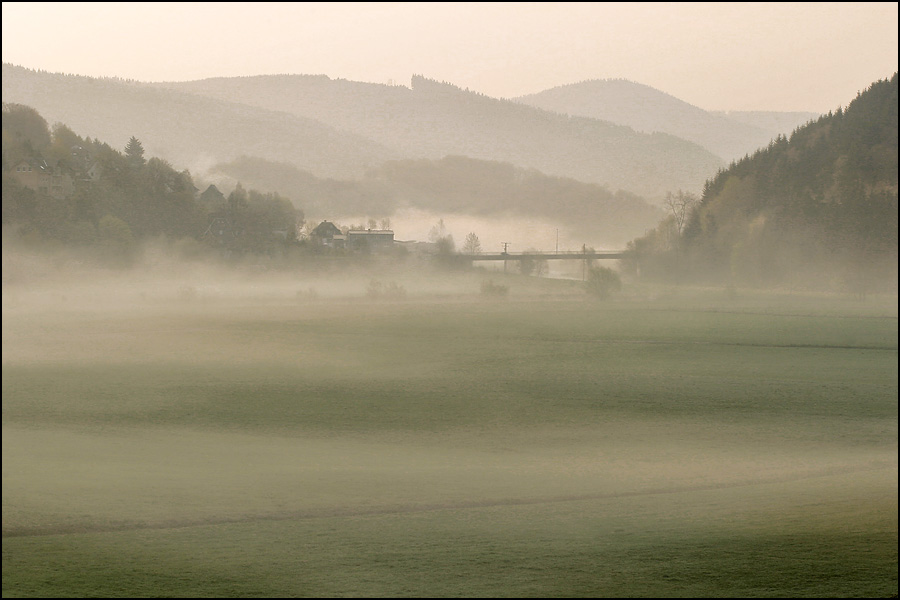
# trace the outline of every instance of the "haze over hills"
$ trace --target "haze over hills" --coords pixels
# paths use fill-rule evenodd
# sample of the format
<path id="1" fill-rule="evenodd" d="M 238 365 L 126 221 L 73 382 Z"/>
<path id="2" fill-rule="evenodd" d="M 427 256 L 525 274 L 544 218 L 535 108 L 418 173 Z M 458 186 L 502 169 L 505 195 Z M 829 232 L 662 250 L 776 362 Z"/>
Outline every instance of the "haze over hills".
<path id="1" fill-rule="evenodd" d="M 568 117 L 505 100 L 500 100 L 417 76 L 412 79 L 412 88 L 329 79 L 325 76 L 290 75 L 223 78 L 181 83 L 150 83 L 46 73 L 3 64 L 3 100 L 34 107 L 51 122 L 60 121 L 79 131 L 94 131 L 114 145 L 135 135 L 144 141 L 149 152 L 198 172 L 201 166 L 234 159 L 240 147 L 247 154 L 278 162 L 287 161 L 320 177 L 358 178 L 368 169 L 390 159 L 439 159 L 450 154 L 511 163 L 517 166 L 634 193 L 657 202 L 671 189 L 700 190 L 703 181 L 724 165 L 719 158 L 694 143 L 662 133 L 641 134 L 628 127 L 581 117 Z"/>
<path id="2" fill-rule="evenodd" d="M 779 113 L 739 113 L 737 119 L 705 112 L 651 88 L 627 82 L 586 82 L 534 95 L 546 99 L 562 90 L 580 95 L 585 106 L 600 106 L 599 88 L 608 90 L 604 117 L 565 115 L 517 101 L 497 99 L 420 76 L 411 77 L 411 87 L 358 82 L 318 75 L 270 75 L 153 83 L 49 73 L 3 64 L 3 101 L 34 107 L 49 123 L 62 123 L 81 135 L 93 136 L 121 149 L 132 136 L 139 138 L 148 154 L 168 161 L 177 169 L 189 169 L 198 182 L 238 182 L 289 197 L 299 209 L 327 218 L 351 214 L 384 217 L 405 206 L 441 213 L 500 216 L 507 214 L 554 219 L 556 224 L 576 224 L 579 232 L 602 229 L 603 239 L 622 243 L 654 226 L 662 214 L 655 208 L 670 191 L 700 192 L 704 183 L 726 165 L 724 161 L 695 140 L 713 140 L 749 149 L 768 143 L 770 135 L 755 123 L 778 128 L 792 121 Z M 466 198 L 443 185 L 449 177 L 470 196 Z M 695 141 L 671 134 L 679 127 Z M 472 179 L 461 166 L 474 170 Z"/>
<path id="3" fill-rule="evenodd" d="M 448 156 L 438 160 L 425 159 L 388 161 L 361 180 L 335 180 L 318 178 L 289 164 L 248 157 L 215 165 L 209 172 L 210 179 L 225 190 L 239 182 L 248 187 L 268 192 L 290 190 L 296 205 L 312 220 L 335 219 L 339 221 L 363 217 L 391 217 L 409 210 L 437 215 L 472 217 L 497 223 L 527 219 L 563 227 L 568 237 L 584 240 L 599 240 L 609 247 L 622 249 L 628 241 L 654 227 L 666 214 L 662 209 L 635 195 L 622 191 L 612 192 L 602 186 L 566 178 L 547 176 L 535 170 L 522 169 L 509 163 L 481 160 L 458 156 Z M 515 243 L 524 244 L 529 240 L 517 239 Z"/>
<path id="4" fill-rule="evenodd" d="M 537 93 L 514 98 L 516 102 L 562 114 L 599 119 L 626 126 L 642 132 L 663 132 L 694 142 L 713 152 L 726 162 L 738 159 L 763 147 L 779 135 L 788 135 L 797 127 L 819 116 L 815 113 L 792 112 L 786 113 L 759 111 L 727 112 L 708 112 L 648 86 L 621 79 L 592 80 L 556 87 Z"/>
<path id="5" fill-rule="evenodd" d="M 703 181 L 724 165 L 720 158 L 693 143 L 663 133 L 643 134 L 626 127 L 594 119 L 563 116 L 506 100 L 501 100 L 415 75 L 410 88 L 332 79 L 323 75 L 270 75 L 262 76 L 206 79 L 192 82 L 158 83 L 152 85 L 312 118 L 336 128 L 360 135 L 388 147 L 402 148 L 407 158 L 440 159 L 450 154 L 511 163 L 519 167 L 536 169 L 544 173 L 607 186 L 611 190 L 625 190 L 656 201 L 673 189 L 699 190 Z"/>
<path id="6" fill-rule="evenodd" d="M 741 123 L 773 133 L 770 138 L 775 139 L 779 134 L 788 136 L 796 129 L 816 120 L 822 114 L 813 112 L 797 111 L 710 111 L 710 114 L 722 116 Z"/>
<path id="7" fill-rule="evenodd" d="M 80 134 L 99 138 L 117 148 L 123 148 L 132 135 L 140 139 L 149 155 L 164 158 L 180 169 L 187 168 L 198 174 L 216 162 L 232 160 L 241 155 L 250 154 L 271 160 L 286 161 L 324 177 L 354 178 L 387 160 L 401 158 L 403 154 L 355 134 L 339 130 L 312 119 L 214 99 L 118 79 L 98 78 L 48 73 L 2 64 L 2 95 L 4 103 L 22 104 L 36 109 L 50 124 L 63 123 Z"/>
<path id="8" fill-rule="evenodd" d="M 257 157 L 244 157 L 212 166 L 201 178 L 156 157 L 145 157 L 142 143 L 132 136 L 123 153 L 96 137 L 83 137 L 59 121 L 52 127 L 34 108 L 15 103 L 3 103 L 3 222 L 14 230 L 75 246 L 91 246 L 120 229 L 121 238 L 142 242 L 159 235 L 218 243 L 223 239 L 208 237 L 212 224 L 230 223 L 235 229 L 228 249 L 237 253 L 267 249 L 273 252 L 284 249 L 267 232 L 278 232 L 282 242 L 290 242 L 287 232 L 327 219 L 344 225 L 396 219 L 405 240 L 421 241 L 428 238 L 422 229 L 448 216 L 458 237 L 477 228 L 493 246 L 502 237 L 520 248 L 548 246 L 546 235 L 555 231 L 557 248 L 562 230 L 562 243 L 619 248 L 657 224 L 666 213 L 637 195 L 567 178 L 554 177 L 506 163 L 450 155 L 439 160 L 413 159 L 386 161 L 360 179 L 320 178 L 289 163 L 277 163 Z"/>

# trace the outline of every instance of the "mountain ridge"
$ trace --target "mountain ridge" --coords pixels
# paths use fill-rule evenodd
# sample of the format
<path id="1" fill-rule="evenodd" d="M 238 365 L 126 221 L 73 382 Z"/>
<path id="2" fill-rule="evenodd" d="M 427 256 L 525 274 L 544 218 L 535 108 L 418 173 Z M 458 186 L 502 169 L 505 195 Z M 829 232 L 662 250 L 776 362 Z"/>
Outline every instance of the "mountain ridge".
<path id="1" fill-rule="evenodd" d="M 131 136 L 138 136 L 149 153 L 194 171 L 200 171 L 217 162 L 231 160 L 249 152 L 273 160 L 289 160 L 301 167 L 328 177 L 360 177 L 368 169 L 386 160 L 401 158 L 403 153 L 358 136 L 337 130 L 315 120 L 158 88 L 147 84 L 112 78 L 96 78 L 37 72 L 4 63 L 2 67 L 3 101 L 32 106 L 51 123 L 60 122 L 77 131 L 87 132 L 121 148 Z"/>
<path id="2" fill-rule="evenodd" d="M 532 94 L 512 98 L 516 102 L 559 113 L 599 119 L 630 126 L 637 131 L 667 133 L 696 143 L 710 150 L 727 162 L 738 159 L 763 147 L 780 134 L 787 135 L 798 126 L 818 116 L 818 113 L 757 111 L 726 111 L 709 112 L 649 86 L 624 79 L 594 79 L 560 86 Z"/>
<path id="3" fill-rule="evenodd" d="M 630 191 L 646 197 L 661 197 L 669 187 L 695 189 L 724 164 L 719 158 L 691 142 L 658 134 L 639 134 L 628 127 L 591 119 L 566 117 L 461 88 L 414 74 L 409 86 L 391 86 L 304 75 L 261 75 L 238 78 L 215 78 L 155 85 L 311 118 L 391 147 L 403 147 L 409 158 L 439 159 L 449 155 L 463 155 L 478 159 L 502 161 L 556 175 Z"/>

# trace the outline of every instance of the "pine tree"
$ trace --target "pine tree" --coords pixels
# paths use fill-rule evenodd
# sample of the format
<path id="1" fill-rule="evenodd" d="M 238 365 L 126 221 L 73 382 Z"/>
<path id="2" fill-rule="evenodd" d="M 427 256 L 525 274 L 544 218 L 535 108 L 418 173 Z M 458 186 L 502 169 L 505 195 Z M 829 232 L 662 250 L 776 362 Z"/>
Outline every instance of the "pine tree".
<path id="1" fill-rule="evenodd" d="M 129 163 L 133 166 L 140 167 L 145 164 L 144 154 L 144 150 L 140 141 L 136 137 L 132 136 L 125 148 L 125 153 Z"/>

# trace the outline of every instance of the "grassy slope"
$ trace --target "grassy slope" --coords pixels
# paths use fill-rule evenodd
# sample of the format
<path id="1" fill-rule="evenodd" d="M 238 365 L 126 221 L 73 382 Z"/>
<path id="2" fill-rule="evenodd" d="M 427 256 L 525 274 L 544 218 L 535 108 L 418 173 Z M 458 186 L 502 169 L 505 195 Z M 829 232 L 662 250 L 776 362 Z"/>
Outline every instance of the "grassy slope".
<path id="1" fill-rule="evenodd" d="M 151 297 L 109 310 L 72 308 L 67 312 L 5 302 L 3 325 L 3 596 L 308 596 L 404 596 L 883 597 L 897 592 L 897 301 L 854 303 L 841 299 L 707 294 L 591 303 L 581 298 L 518 294 L 514 279 L 509 301 L 488 303 L 414 295 L 399 303 L 365 303 L 357 299 L 303 303 L 281 299 L 212 300 L 181 304 Z"/>

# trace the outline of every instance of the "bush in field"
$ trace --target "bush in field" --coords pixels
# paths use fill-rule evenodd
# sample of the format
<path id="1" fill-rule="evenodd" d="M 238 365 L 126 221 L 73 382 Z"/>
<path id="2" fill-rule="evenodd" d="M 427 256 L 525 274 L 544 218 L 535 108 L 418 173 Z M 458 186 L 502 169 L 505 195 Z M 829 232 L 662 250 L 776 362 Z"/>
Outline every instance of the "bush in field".
<path id="1" fill-rule="evenodd" d="M 192 285 L 184 285 L 179 289 L 178 296 L 180 300 L 185 301 L 194 301 L 200 296 L 196 287 Z"/>
<path id="2" fill-rule="evenodd" d="M 508 286 L 496 284 L 491 280 L 482 281 L 481 288 L 481 293 L 483 296 L 498 297 L 505 297 L 508 293 Z"/>
<path id="3" fill-rule="evenodd" d="M 588 276 L 586 283 L 586 290 L 591 295 L 601 299 L 605 299 L 620 291 L 622 286 L 621 278 L 614 270 L 607 267 L 591 267 Z"/>
<path id="4" fill-rule="evenodd" d="M 366 292 L 366 296 L 370 299 L 376 299 L 380 298 L 383 292 L 383 283 L 380 281 L 372 279 L 369 283 Z"/>
<path id="5" fill-rule="evenodd" d="M 390 282 L 385 284 L 377 280 L 371 280 L 367 289 L 367 297 L 371 299 L 378 299 L 399 300 L 406 297 L 406 291 L 404 287 L 394 282 Z"/>
<path id="6" fill-rule="evenodd" d="M 296 293 L 296 298 L 300 301 L 314 301 L 318 300 L 319 296 L 317 291 L 311 286 L 306 290 L 298 290 Z"/>
<path id="7" fill-rule="evenodd" d="M 405 288 L 401 285 L 395 282 L 389 282 L 385 288 L 384 294 L 386 298 L 396 300 L 402 299 L 406 297 L 406 292 Z"/>

